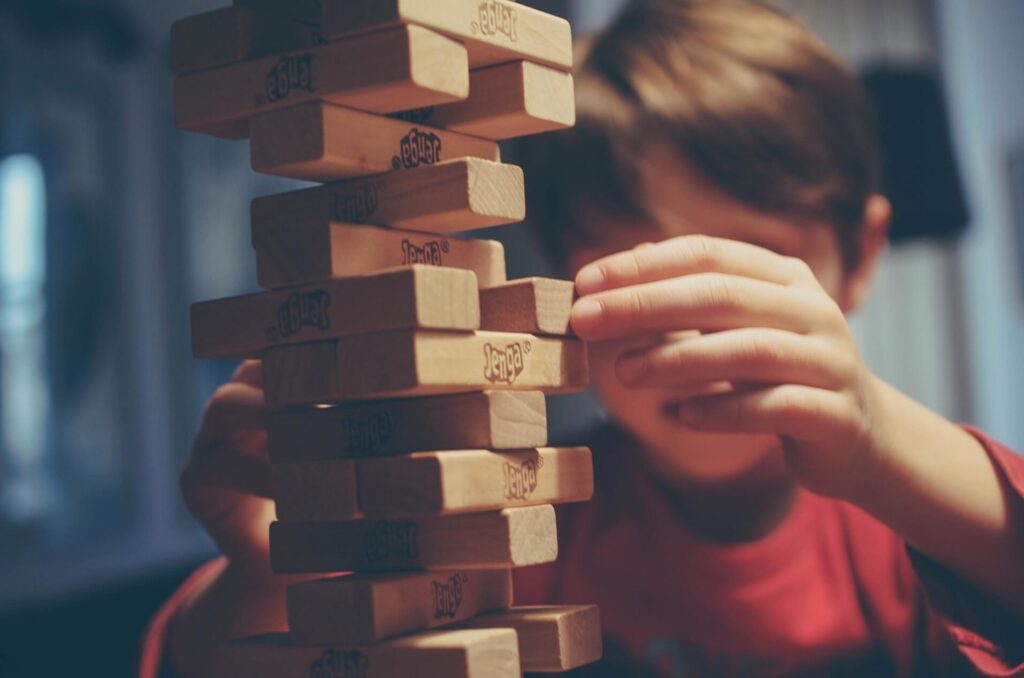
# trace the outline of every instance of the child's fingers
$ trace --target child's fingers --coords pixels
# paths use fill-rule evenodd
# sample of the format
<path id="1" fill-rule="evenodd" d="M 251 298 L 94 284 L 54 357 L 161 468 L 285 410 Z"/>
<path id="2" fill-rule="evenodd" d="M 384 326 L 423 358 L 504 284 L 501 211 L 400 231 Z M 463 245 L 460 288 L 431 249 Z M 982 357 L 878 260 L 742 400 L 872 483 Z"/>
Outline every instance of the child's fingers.
<path id="1" fill-rule="evenodd" d="M 625 383 L 635 386 L 668 387 L 683 383 L 716 381 L 795 384 L 835 390 L 849 383 L 857 365 L 849 356 L 833 349 L 823 339 L 780 330 L 756 328 L 744 328 L 723 332 L 689 337 L 642 350 L 628 352 L 617 361 L 616 372 Z"/>
<path id="2" fill-rule="evenodd" d="M 241 431 L 259 430 L 265 428 L 265 420 L 267 412 L 262 389 L 242 382 L 232 381 L 219 387 L 208 403 L 196 442 L 220 440 Z"/>
<path id="3" fill-rule="evenodd" d="M 748 392 L 711 396 L 689 400 L 680 406 L 680 419 L 690 428 L 703 431 L 729 433 L 765 433 L 791 437 L 799 441 L 818 442 L 834 440 L 838 432 L 856 430 L 853 411 L 846 396 L 839 392 L 798 385 L 783 385 Z"/>
<path id="4" fill-rule="evenodd" d="M 747 243 L 704 236 L 694 235 L 673 238 L 654 245 L 642 247 L 608 256 L 585 266 L 578 272 L 576 279 L 577 292 L 582 296 L 612 289 L 686 275 L 715 272 L 752 278 L 780 285 L 809 282 L 814 280 L 813 274 L 804 262 L 798 259 L 782 256 L 769 250 Z"/>
<path id="5" fill-rule="evenodd" d="M 577 335 L 587 341 L 602 341 L 644 334 L 689 330 L 712 332 L 745 327 L 764 327 L 806 333 L 822 327 L 826 314 L 842 314 L 828 297 L 804 289 L 780 286 L 749 278 L 713 273 L 703 273 L 597 293 L 578 300 L 572 309 L 572 326 Z"/>
<path id="6" fill-rule="evenodd" d="M 243 494 L 269 498 L 273 496 L 270 465 L 266 458 L 249 450 L 225 443 L 195 448 L 182 471 L 181 482 L 183 494 L 187 497 L 193 496 L 201 488 L 216 488 L 229 490 Z"/>
<path id="7" fill-rule="evenodd" d="M 255 387 L 262 388 L 263 383 L 262 376 L 262 363 L 258 360 L 244 360 L 235 371 L 232 377 L 231 381 L 250 385 Z"/>

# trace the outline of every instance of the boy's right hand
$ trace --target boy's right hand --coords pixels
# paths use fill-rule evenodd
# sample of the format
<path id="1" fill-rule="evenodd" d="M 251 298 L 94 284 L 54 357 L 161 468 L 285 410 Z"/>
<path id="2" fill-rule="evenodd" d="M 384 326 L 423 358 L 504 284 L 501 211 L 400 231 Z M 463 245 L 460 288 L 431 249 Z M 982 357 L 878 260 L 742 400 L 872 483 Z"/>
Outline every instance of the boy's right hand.
<path id="1" fill-rule="evenodd" d="M 218 388 L 207 405 L 200 428 L 182 472 L 180 482 L 184 500 L 190 511 L 217 544 L 233 568 L 253 576 L 269 576 L 269 525 L 274 518 L 274 506 L 271 500 L 271 468 L 268 460 L 265 421 L 267 411 L 263 398 L 261 362 L 247 361 L 241 364 L 229 382 Z"/>

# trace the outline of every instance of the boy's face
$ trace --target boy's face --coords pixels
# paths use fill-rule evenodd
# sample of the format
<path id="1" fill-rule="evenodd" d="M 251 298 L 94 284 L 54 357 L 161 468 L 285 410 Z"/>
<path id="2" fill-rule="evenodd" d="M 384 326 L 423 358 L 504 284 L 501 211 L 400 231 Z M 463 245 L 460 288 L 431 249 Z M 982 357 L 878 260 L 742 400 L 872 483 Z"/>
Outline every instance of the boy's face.
<path id="1" fill-rule="evenodd" d="M 594 232 L 611 234 L 600 246 L 574 252 L 569 260 L 574 272 L 587 263 L 604 256 L 674 236 L 700 234 L 743 241 L 806 261 L 828 293 L 845 307 L 847 293 L 840 248 L 835 231 L 826 223 L 791 220 L 753 210 L 725 194 L 668 151 L 649 149 L 640 179 L 651 220 L 637 223 L 600 223 L 607 218 L 595 214 Z M 616 375 L 616 362 L 625 351 L 661 344 L 665 336 L 645 336 L 590 344 L 592 384 L 610 416 L 643 443 L 650 463 L 666 479 L 685 482 L 722 482 L 752 473 L 784 473 L 780 445 L 774 436 L 705 433 L 689 430 L 678 418 L 679 404 L 696 393 L 692 390 L 636 388 L 628 386 Z M 742 388 L 740 384 L 713 383 L 700 386 L 701 393 Z M 680 326 L 679 338 L 688 334 L 686 327 Z"/>

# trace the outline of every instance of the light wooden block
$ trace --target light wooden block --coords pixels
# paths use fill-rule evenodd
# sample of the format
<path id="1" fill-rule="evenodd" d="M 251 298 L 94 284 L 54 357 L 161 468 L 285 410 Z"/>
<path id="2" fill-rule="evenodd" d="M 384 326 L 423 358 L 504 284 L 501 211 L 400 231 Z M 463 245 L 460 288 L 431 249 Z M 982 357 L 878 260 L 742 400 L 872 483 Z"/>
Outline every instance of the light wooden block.
<path id="1" fill-rule="evenodd" d="M 329 39 L 405 24 L 415 24 L 430 28 L 465 43 L 469 51 L 470 65 L 477 67 L 524 59 L 571 71 L 573 63 L 572 37 L 569 23 L 562 18 L 528 7 L 500 0 L 324 0 L 323 29 Z"/>
<path id="2" fill-rule="evenodd" d="M 322 0 L 234 0 L 235 5 L 261 10 L 283 17 L 319 27 L 322 23 L 323 5 Z"/>
<path id="3" fill-rule="evenodd" d="M 251 60 L 176 77 L 174 84 L 175 117 L 178 126 L 184 129 L 233 138 L 248 137 L 249 119 L 257 114 L 313 101 L 325 100 L 368 112 L 387 113 L 463 99 L 468 95 L 469 80 L 465 49 L 461 44 L 431 31 L 414 26 L 407 26 L 265 58 Z"/>
<path id="4" fill-rule="evenodd" d="M 178 75 L 289 51 L 305 49 L 324 42 L 317 28 L 262 11 L 236 7 L 227 7 L 186 18 L 173 23 L 171 30 L 172 70 Z"/>
<path id="5" fill-rule="evenodd" d="M 505 509 L 499 512 L 427 517 L 396 521 L 378 521 L 368 520 L 328 523 L 272 523 L 270 529 L 270 554 L 272 569 L 278 573 L 381 572 L 388 571 L 425 570 L 433 571 L 505 569 L 552 562 L 557 558 L 557 531 L 554 508 L 550 506 Z"/>
<path id="6" fill-rule="evenodd" d="M 446 130 L 408 123 L 388 117 L 358 111 L 322 102 L 311 103 L 262 114 L 251 120 L 251 161 L 254 171 L 292 178 L 323 182 L 432 165 L 449 159 L 471 156 L 500 162 L 500 150 L 495 142 Z"/>
<path id="7" fill-rule="evenodd" d="M 329 461 L 318 461 L 272 464 L 272 479 L 277 519 L 288 522 L 354 520 L 364 517 L 360 509 L 357 481 L 358 475 L 357 463 L 353 460 L 338 459 Z"/>
<path id="8" fill-rule="evenodd" d="M 525 334 L 484 332 L 462 333 L 419 331 L 397 331 L 343 338 L 332 342 L 320 342 L 267 349 L 263 363 L 264 390 L 267 403 L 273 406 L 297 405 L 447 394 L 489 389 L 532 390 L 559 393 L 583 390 L 587 384 L 587 362 L 585 344 L 575 339 L 540 337 Z"/>
<path id="9" fill-rule="evenodd" d="M 585 447 L 507 451 L 467 450 L 416 453 L 403 456 L 364 460 L 358 466 L 359 505 L 368 517 L 400 517 L 423 514 L 441 515 L 498 510 L 503 507 L 580 502 L 589 500 L 593 493 L 593 471 L 591 451 Z"/>
<path id="10" fill-rule="evenodd" d="M 294 644 L 287 634 L 271 634 L 232 641 L 218 648 L 208 676 L 243 676 L 247 678 L 392 678 L 412 675 L 418 678 L 521 678 L 516 632 L 508 628 L 479 630 L 430 631 L 377 644 L 349 646 L 339 644 L 304 646 Z"/>
<path id="11" fill-rule="evenodd" d="M 592 605 L 572 606 L 532 606 L 516 607 L 506 611 L 484 615 L 459 624 L 460 628 L 484 629 L 491 628 L 510 628 L 515 630 L 518 637 L 521 666 L 524 672 L 553 673 L 565 672 L 598 661 L 602 655 L 602 642 L 599 609 Z"/>
<path id="12" fill-rule="evenodd" d="M 367 643 L 425 630 L 471 618 L 487 612 L 506 609 L 512 605 L 512 578 L 510 569 L 466 572 L 410 573 L 383 575 L 353 575 L 303 582 L 289 586 L 287 592 L 288 624 L 292 642 L 304 645 L 332 643 Z"/>
<path id="13" fill-rule="evenodd" d="M 417 264 L 466 269 L 475 272 L 480 287 L 490 287 L 506 282 L 505 252 L 501 243 L 493 240 L 466 239 L 423 232 L 335 222 L 310 223 L 303 225 L 281 222 L 272 224 L 264 223 L 252 230 L 253 241 L 256 252 L 259 284 L 265 288 L 273 289 L 368 274 L 390 268 Z"/>
<path id="14" fill-rule="evenodd" d="M 458 449 L 516 449 L 546 446 L 547 442 L 547 420 L 544 394 L 534 391 L 488 391 L 448 396 L 382 401 L 356 405 L 283 411 L 269 415 L 267 422 L 268 449 L 271 461 L 277 463 L 394 455 L 427 450 Z"/>
<path id="15" fill-rule="evenodd" d="M 408 111 L 395 115 L 406 120 L 448 129 L 479 137 L 498 140 L 532 135 L 572 127 L 576 120 L 575 97 L 573 76 L 569 73 L 537 64 L 521 61 L 470 71 L 470 96 L 465 100 L 443 105 Z"/>
<path id="16" fill-rule="evenodd" d="M 406 328 L 426 328 L 452 330 L 472 330 L 479 326 L 479 294 L 475 274 L 465 270 L 416 265 L 364 276 L 329 281 L 313 286 L 252 294 L 194 304 L 191 309 L 193 354 L 201 358 L 239 358 L 258 357 L 265 348 L 315 341 L 354 334 Z"/>
<path id="17" fill-rule="evenodd" d="M 521 221 L 525 216 L 525 194 L 522 168 L 475 158 L 463 158 L 415 169 L 350 180 L 258 198 L 252 202 L 252 226 L 254 230 L 288 224 L 301 227 L 332 222 L 362 223 L 439 233 L 446 233 L 494 226 Z"/>
<path id="18" fill-rule="evenodd" d="M 575 294 L 574 282 L 546 278 L 532 277 L 512 281 L 480 290 L 481 329 L 492 331 L 519 332 L 549 335 L 571 335 L 570 317 Z"/>

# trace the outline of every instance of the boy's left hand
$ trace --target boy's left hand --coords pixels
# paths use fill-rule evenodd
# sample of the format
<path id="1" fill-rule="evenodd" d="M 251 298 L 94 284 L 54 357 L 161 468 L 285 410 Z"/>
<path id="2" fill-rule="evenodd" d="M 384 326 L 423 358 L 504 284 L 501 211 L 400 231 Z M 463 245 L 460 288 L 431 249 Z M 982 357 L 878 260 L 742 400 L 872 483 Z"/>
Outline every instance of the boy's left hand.
<path id="1" fill-rule="evenodd" d="M 781 437 L 788 462 L 802 484 L 819 493 L 848 499 L 864 481 L 875 460 L 879 395 L 874 380 L 860 356 L 842 310 L 820 284 L 806 262 L 742 242 L 699 236 L 683 236 L 607 257 L 583 267 L 575 280 L 580 298 L 572 311 L 573 328 L 579 337 L 589 342 L 698 330 L 701 334 L 680 339 L 669 337 L 658 346 L 621 355 L 616 368 L 619 377 L 630 386 L 673 388 L 728 382 L 733 388 L 728 393 L 693 397 L 681 406 L 680 419 L 690 428 L 707 432 L 775 434 Z"/>

